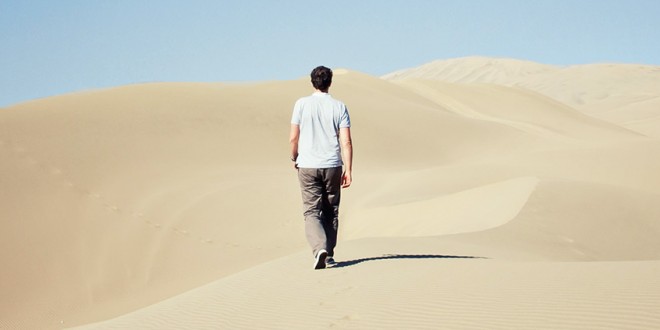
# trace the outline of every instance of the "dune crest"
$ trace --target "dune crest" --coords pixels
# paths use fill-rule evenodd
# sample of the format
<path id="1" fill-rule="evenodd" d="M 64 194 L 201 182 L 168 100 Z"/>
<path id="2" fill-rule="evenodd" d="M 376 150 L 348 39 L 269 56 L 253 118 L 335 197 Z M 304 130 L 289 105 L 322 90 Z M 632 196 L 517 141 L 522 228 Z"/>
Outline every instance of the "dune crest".
<path id="1" fill-rule="evenodd" d="M 550 66 L 527 61 L 479 57 L 461 58 L 435 61 L 415 68 L 400 70 L 381 77 L 390 80 L 424 79 L 456 83 L 484 83 L 520 87 L 540 93 L 597 118 L 605 120 L 655 138 L 660 137 L 657 115 L 658 101 L 660 97 L 660 67 L 648 65 L 607 63 L 578 65 L 563 67 Z"/>
<path id="2" fill-rule="evenodd" d="M 389 80 L 407 79 L 411 78 L 432 79 L 458 83 L 498 83 L 506 85 L 513 81 L 538 74 L 559 71 L 559 67 L 521 60 L 502 58 L 495 58 L 476 56 L 443 60 L 438 60 L 413 68 L 405 69 L 384 75 L 382 78 Z"/>
<path id="3" fill-rule="evenodd" d="M 396 237 L 444 235 L 485 230 L 502 225 L 514 218 L 523 207 L 538 183 L 538 179 L 531 177 L 522 177 L 469 189 L 452 194 L 398 204 L 373 205 L 352 212 L 351 217 L 360 220 L 347 223 L 344 230 L 346 239 L 351 239 L 367 237 Z"/>

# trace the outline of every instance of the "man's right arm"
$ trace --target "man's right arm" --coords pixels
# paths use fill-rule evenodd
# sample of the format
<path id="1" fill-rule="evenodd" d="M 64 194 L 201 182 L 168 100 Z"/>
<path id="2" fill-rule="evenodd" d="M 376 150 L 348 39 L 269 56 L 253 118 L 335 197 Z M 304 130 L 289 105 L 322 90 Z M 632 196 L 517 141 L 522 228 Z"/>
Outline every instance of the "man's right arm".
<path id="1" fill-rule="evenodd" d="M 297 169 L 297 165 L 296 162 L 298 155 L 298 145 L 300 133 L 300 130 L 299 125 L 293 124 L 291 124 L 290 135 L 290 140 L 289 138 L 291 149 L 291 154 L 290 158 L 293 163 L 295 168 Z"/>
<path id="2" fill-rule="evenodd" d="M 340 138 L 342 158 L 344 165 L 344 172 L 342 176 L 342 188 L 347 188 L 351 185 L 352 181 L 352 169 L 353 151 L 352 140 L 351 136 L 350 127 L 346 127 L 344 128 L 340 128 Z"/>

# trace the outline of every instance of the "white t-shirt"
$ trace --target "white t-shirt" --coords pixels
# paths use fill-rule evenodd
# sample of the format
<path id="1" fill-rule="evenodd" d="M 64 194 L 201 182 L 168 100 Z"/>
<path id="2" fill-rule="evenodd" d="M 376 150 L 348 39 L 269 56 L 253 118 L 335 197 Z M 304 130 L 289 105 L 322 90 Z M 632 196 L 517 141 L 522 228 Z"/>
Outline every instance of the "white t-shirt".
<path id="1" fill-rule="evenodd" d="M 325 168 L 338 167 L 343 165 L 341 158 L 339 136 L 340 128 L 350 128 L 350 119 L 347 107 L 344 103 L 333 98 L 330 94 L 317 91 L 309 96 L 301 98 L 295 103 L 291 123 L 299 126 L 300 130 L 297 164 L 299 168 Z"/>

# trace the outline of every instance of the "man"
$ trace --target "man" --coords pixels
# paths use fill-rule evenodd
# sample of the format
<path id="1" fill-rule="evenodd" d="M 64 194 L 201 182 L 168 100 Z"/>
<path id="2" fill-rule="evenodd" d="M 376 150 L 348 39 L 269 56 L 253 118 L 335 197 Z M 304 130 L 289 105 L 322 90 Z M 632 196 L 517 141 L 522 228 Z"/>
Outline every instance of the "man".
<path id="1" fill-rule="evenodd" d="M 335 99 L 328 93 L 332 80 L 332 71 L 328 68 L 320 66 L 311 71 L 311 83 L 316 90 L 312 95 L 301 98 L 296 102 L 293 111 L 290 134 L 291 152 L 291 159 L 298 174 L 302 195 L 306 237 L 312 249 L 315 260 L 313 269 L 323 269 L 327 264 L 334 264 L 334 250 L 337 241 L 338 219 L 341 189 L 350 187 L 352 180 L 352 158 L 353 154 L 350 127 L 350 117 L 345 103 Z"/>

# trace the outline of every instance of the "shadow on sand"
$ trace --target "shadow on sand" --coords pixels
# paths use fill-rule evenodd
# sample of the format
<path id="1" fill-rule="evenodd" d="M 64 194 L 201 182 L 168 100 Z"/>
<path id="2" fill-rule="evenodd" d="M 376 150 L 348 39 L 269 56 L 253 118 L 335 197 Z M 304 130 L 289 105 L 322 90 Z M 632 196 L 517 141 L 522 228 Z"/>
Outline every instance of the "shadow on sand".
<path id="1" fill-rule="evenodd" d="M 373 257 L 350 260 L 337 262 L 332 268 L 339 268 L 351 266 L 361 263 L 369 261 L 385 260 L 392 259 L 488 259 L 484 257 L 472 256 L 441 255 L 421 254 L 417 255 L 393 254 L 389 254 L 378 257 Z"/>

